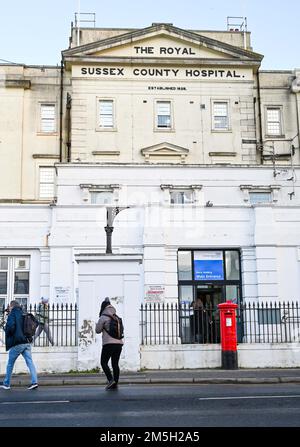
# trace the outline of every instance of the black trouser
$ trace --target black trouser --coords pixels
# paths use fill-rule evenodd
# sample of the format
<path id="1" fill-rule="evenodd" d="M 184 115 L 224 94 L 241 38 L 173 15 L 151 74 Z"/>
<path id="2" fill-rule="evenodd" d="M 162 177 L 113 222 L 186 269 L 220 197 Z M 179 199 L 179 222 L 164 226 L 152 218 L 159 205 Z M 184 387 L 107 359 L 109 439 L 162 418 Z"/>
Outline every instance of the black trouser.
<path id="1" fill-rule="evenodd" d="M 119 344 L 106 344 L 102 346 L 101 359 L 101 366 L 109 382 L 113 378 L 116 383 L 118 383 L 120 371 L 119 366 L 118 364 L 122 349 L 123 345 Z M 113 372 L 113 377 L 111 371 L 108 365 L 108 361 L 110 360 L 111 357 L 111 361 Z"/>

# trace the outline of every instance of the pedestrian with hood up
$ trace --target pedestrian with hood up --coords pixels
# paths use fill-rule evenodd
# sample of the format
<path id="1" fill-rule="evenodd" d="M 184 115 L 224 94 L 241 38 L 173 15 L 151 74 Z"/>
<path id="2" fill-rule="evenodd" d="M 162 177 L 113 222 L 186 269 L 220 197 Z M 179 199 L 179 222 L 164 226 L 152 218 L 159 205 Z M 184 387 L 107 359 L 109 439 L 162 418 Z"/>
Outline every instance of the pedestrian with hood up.
<path id="1" fill-rule="evenodd" d="M 53 347 L 54 343 L 50 330 L 49 325 L 49 309 L 48 298 L 44 297 L 42 297 L 37 309 L 36 315 L 35 315 L 39 323 L 38 328 L 37 326 L 36 332 L 33 338 L 33 342 L 34 341 L 38 338 L 42 331 L 44 331 L 48 339 Z"/>
<path id="2" fill-rule="evenodd" d="M 6 369 L 6 374 L 1 389 L 10 390 L 10 381 L 15 362 L 20 355 L 22 355 L 30 372 L 31 378 L 31 384 L 27 389 L 32 390 L 38 388 L 38 382 L 36 370 L 32 359 L 30 342 L 33 341 L 25 336 L 23 331 L 24 317 L 22 309 L 20 305 L 17 301 L 14 300 L 10 302 L 8 309 L 9 312 L 5 327 L 5 333 L 6 351 L 8 351 L 8 361 Z"/>
<path id="3" fill-rule="evenodd" d="M 106 390 L 115 389 L 118 387 L 119 376 L 120 372 L 119 365 L 119 361 L 123 345 L 123 341 L 124 340 L 112 337 L 109 333 L 109 329 L 110 323 L 116 314 L 116 309 L 112 306 L 108 297 L 102 302 L 99 316 L 99 320 L 96 325 L 96 333 L 98 334 L 102 333 L 102 343 L 101 362 L 101 366 L 107 378 L 108 382 L 106 386 Z M 111 360 L 113 375 L 108 365 L 110 358 Z"/>

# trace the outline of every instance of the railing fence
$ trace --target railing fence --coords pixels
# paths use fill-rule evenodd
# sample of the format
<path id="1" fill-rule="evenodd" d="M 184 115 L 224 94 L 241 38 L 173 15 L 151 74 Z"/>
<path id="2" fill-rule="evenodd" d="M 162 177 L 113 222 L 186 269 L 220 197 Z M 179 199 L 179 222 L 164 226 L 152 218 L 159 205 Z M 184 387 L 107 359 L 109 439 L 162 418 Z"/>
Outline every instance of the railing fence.
<path id="1" fill-rule="evenodd" d="M 54 346 L 59 346 L 63 347 L 70 346 L 77 346 L 78 342 L 78 331 L 77 327 L 78 313 L 78 308 L 76 304 L 53 304 L 49 306 L 47 315 L 46 325 L 37 328 L 37 334 L 41 331 L 37 338 L 33 342 L 33 346 L 40 347 L 51 346 L 51 341 L 53 341 Z M 7 314 L 4 307 L 0 311 L 0 346 L 5 346 L 5 337 L 4 328 L 7 317 Z M 23 310 L 31 313 L 37 317 L 40 321 L 44 321 L 39 316 L 39 305 L 35 304 L 31 304 L 25 308 L 23 306 Z"/>
<path id="2" fill-rule="evenodd" d="M 153 303 L 142 305 L 140 310 L 141 314 L 141 344 L 146 345 L 177 344 L 215 344 L 220 343 L 220 317 L 219 308 L 209 305 L 199 309 L 194 309 L 188 304 L 169 304 Z M 278 303 L 250 303 L 238 305 L 237 314 L 237 333 L 238 343 L 295 343 L 300 341 L 300 315 L 298 302 L 282 302 Z"/>

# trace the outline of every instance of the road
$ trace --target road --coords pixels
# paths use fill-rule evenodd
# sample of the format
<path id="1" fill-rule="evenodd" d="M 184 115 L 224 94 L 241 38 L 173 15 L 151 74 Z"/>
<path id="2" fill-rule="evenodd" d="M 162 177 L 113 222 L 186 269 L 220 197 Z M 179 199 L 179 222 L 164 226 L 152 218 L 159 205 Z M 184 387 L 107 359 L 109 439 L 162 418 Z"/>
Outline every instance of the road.
<path id="1" fill-rule="evenodd" d="M 33 391 L 18 387 L 13 388 L 9 391 L 0 390 L 0 427 L 192 427 L 300 427 L 300 385 L 294 384 L 247 385 L 223 384 L 198 385 L 121 385 L 118 391 L 105 391 L 101 386 L 80 386 L 42 387 Z"/>

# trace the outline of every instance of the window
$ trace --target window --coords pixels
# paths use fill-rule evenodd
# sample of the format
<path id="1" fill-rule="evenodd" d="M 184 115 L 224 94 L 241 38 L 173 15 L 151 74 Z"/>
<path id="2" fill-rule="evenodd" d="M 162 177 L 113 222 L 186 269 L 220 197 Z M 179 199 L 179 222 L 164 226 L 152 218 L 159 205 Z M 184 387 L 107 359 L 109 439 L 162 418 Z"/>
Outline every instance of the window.
<path id="1" fill-rule="evenodd" d="M 191 256 L 191 252 L 189 251 L 179 251 L 178 254 L 178 276 L 179 280 L 191 280 L 192 278 L 192 269 Z"/>
<path id="2" fill-rule="evenodd" d="M 112 204 L 113 202 L 113 192 L 109 191 L 99 191 L 95 192 L 91 192 L 91 204 L 99 204 L 103 205 L 108 204 Z"/>
<path id="3" fill-rule="evenodd" d="M 222 101 L 214 101 L 213 104 L 213 130 L 219 130 L 223 131 L 225 130 L 229 130 L 229 125 L 228 106 L 228 102 Z"/>
<path id="4" fill-rule="evenodd" d="M 266 203 L 271 203 L 272 199 L 272 195 L 271 192 L 249 192 L 249 196 L 250 202 L 251 204 Z"/>
<path id="5" fill-rule="evenodd" d="M 100 100 L 99 103 L 99 127 L 102 128 L 114 128 L 115 123 L 114 122 L 114 101 L 112 100 Z"/>
<path id="6" fill-rule="evenodd" d="M 258 324 L 262 325 L 275 324 L 281 324 L 281 314 L 280 309 L 259 309 L 257 310 L 258 314 Z"/>
<path id="7" fill-rule="evenodd" d="M 184 190 L 180 191 L 170 191 L 170 203 L 173 204 L 188 204 L 193 203 L 193 191 L 191 190 Z"/>
<path id="8" fill-rule="evenodd" d="M 235 251 L 226 251 L 225 254 L 226 277 L 227 280 L 239 280 L 240 276 L 239 256 L 239 252 Z"/>
<path id="9" fill-rule="evenodd" d="M 54 188 L 55 172 L 55 168 L 53 167 L 40 167 L 40 178 L 39 191 L 39 195 L 40 199 L 53 199 L 54 197 Z"/>
<path id="10" fill-rule="evenodd" d="M 7 306 L 10 301 L 17 300 L 22 306 L 26 305 L 29 297 L 29 287 L 30 283 L 29 279 L 30 267 L 30 257 L 0 256 L 0 306 Z"/>
<path id="11" fill-rule="evenodd" d="M 244 201 L 251 204 L 268 203 L 277 203 L 279 199 L 279 192 L 282 186 L 276 185 L 240 185 L 240 188 L 243 193 L 244 197 Z"/>
<path id="12" fill-rule="evenodd" d="M 169 101 L 157 101 L 156 106 L 156 127 L 161 129 L 169 129 L 172 127 L 171 118 L 171 102 Z"/>
<path id="13" fill-rule="evenodd" d="M 0 295 L 6 294 L 7 292 L 7 272 L 0 272 Z"/>
<path id="14" fill-rule="evenodd" d="M 55 133 L 56 131 L 56 105 L 54 104 L 41 104 L 40 115 L 41 122 L 40 123 L 40 131 L 43 133 Z"/>
<path id="15" fill-rule="evenodd" d="M 29 272 L 15 272 L 14 285 L 14 293 L 17 294 L 28 294 L 29 292 Z"/>
<path id="16" fill-rule="evenodd" d="M 267 107 L 266 114 L 266 131 L 267 135 L 278 136 L 282 135 L 281 111 L 280 107 Z"/>

